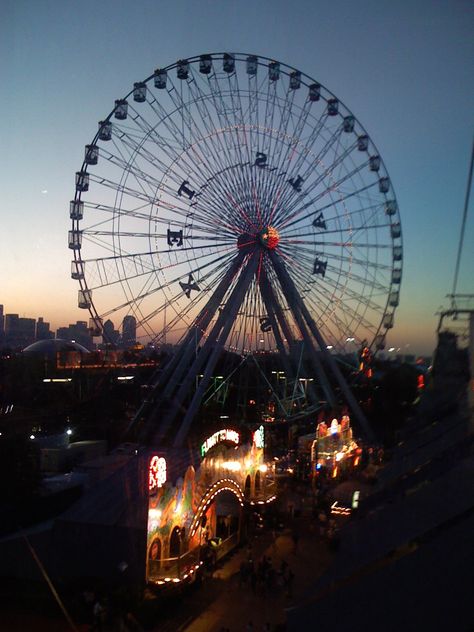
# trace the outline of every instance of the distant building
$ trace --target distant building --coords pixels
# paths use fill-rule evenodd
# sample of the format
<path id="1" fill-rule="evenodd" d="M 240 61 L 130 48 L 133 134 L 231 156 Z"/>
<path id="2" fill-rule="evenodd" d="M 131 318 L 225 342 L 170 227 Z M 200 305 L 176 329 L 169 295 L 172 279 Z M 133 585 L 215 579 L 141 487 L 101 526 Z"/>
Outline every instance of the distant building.
<path id="1" fill-rule="evenodd" d="M 14 348 L 24 348 L 35 341 L 36 327 L 36 323 L 35 319 L 29 318 L 20 318 L 18 314 L 5 314 L 4 335 L 4 345 Z"/>
<path id="2" fill-rule="evenodd" d="M 43 317 L 39 317 L 36 326 L 36 341 L 44 340 L 48 340 L 54 338 L 54 334 L 50 330 L 50 323 L 44 322 Z"/>
<path id="3" fill-rule="evenodd" d="M 2 304 L 0 304 L 0 345 L 3 341 L 4 337 L 4 308 Z"/>
<path id="4" fill-rule="evenodd" d="M 74 341 L 91 351 L 94 347 L 93 341 L 86 321 L 78 321 L 74 324 L 71 324 L 67 327 L 59 327 L 56 334 L 56 338 L 70 341 Z"/>
<path id="5" fill-rule="evenodd" d="M 117 345 L 119 341 L 120 337 L 119 331 L 115 330 L 114 323 L 109 319 L 104 322 L 103 329 L 103 342 L 106 344 Z"/>
<path id="6" fill-rule="evenodd" d="M 122 325 L 122 346 L 125 348 L 135 345 L 136 341 L 136 320 L 134 316 L 129 315 L 124 317 Z"/>

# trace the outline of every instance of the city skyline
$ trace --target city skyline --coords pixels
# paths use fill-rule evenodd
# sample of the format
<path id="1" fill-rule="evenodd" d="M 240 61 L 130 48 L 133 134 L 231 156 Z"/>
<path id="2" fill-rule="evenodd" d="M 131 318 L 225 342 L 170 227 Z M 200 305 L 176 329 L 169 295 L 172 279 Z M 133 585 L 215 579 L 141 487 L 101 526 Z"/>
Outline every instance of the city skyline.
<path id="1" fill-rule="evenodd" d="M 472 139 L 472 44 L 473 8 L 466 2 L 455 2 L 448 7 L 418 1 L 402 7 L 380 7 L 376 2 L 326 4 L 299 2 L 289 7 L 284 2 L 240 3 L 238 7 L 226 2 L 197 6 L 188 2 L 164 3 L 158 9 L 153 2 L 140 2 L 133 8 L 123 3 L 105 2 L 98 13 L 94 4 L 86 1 L 80 8 L 51 1 L 40 7 L 7 1 L 2 29 L 2 65 L 9 90 L 2 104 L 2 120 L 12 122 L 2 130 L 6 149 L 3 156 L 2 231 L 0 239 L 0 285 L 5 312 L 45 318 L 54 330 L 65 323 L 90 319 L 87 311 L 77 309 L 77 283 L 70 279 L 71 252 L 67 246 L 69 200 L 73 197 L 75 172 L 81 167 L 84 146 L 92 140 L 98 121 L 108 115 L 114 101 L 128 92 L 133 83 L 177 59 L 215 50 L 245 51 L 279 59 L 311 75 L 340 97 L 365 125 L 387 165 L 400 205 L 405 253 L 400 303 L 387 344 L 427 354 L 435 348 L 436 311 L 452 287 Z M 472 293 L 474 232 L 469 216 L 457 291 Z M 28 151 L 20 141 L 25 132 L 28 137 Z M 160 38 L 156 38 L 152 25 L 159 25 Z"/>

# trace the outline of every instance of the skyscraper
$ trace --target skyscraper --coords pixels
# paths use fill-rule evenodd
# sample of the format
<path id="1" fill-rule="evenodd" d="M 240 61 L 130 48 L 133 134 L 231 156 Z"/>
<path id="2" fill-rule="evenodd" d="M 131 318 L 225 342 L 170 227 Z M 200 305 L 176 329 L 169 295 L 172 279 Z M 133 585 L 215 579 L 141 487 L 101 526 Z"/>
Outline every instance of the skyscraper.
<path id="1" fill-rule="evenodd" d="M 114 327 L 114 323 L 109 319 L 104 322 L 103 329 L 103 343 L 115 345 L 118 343 L 120 335 L 118 331 Z"/>
<path id="2" fill-rule="evenodd" d="M 4 336 L 4 309 L 2 304 L 0 304 L 0 343 L 3 342 Z"/>
<path id="3" fill-rule="evenodd" d="M 136 320 L 134 316 L 129 315 L 124 317 L 122 325 L 122 346 L 125 348 L 133 346 L 136 342 Z"/>
<path id="4" fill-rule="evenodd" d="M 53 338 L 53 332 L 50 331 L 50 324 L 44 321 L 43 317 L 39 317 L 36 326 L 36 340 L 45 340 Z"/>

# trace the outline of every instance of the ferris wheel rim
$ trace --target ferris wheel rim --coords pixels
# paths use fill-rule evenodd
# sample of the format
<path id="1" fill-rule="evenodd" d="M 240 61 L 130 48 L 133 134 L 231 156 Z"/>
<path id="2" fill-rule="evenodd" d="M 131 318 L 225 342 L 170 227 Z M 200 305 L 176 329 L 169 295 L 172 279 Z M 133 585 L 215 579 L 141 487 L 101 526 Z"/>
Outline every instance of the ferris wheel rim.
<path id="1" fill-rule="evenodd" d="M 358 128 L 366 134 L 369 142 L 369 146 L 379 158 L 382 170 L 388 177 L 388 172 L 374 142 L 360 122 L 343 102 L 324 86 L 318 83 L 322 90 L 321 98 L 327 102 L 332 98 L 336 99 L 347 114 L 354 117 L 358 124 Z M 301 78 L 312 83 L 316 82 L 310 76 L 297 70 L 297 69 L 279 61 L 281 73 L 289 77 L 292 72 L 300 72 Z M 399 282 L 395 283 L 391 280 L 387 293 L 387 301 L 382 315 L 394 314 L 395 309 L 390 310 L 389 299 L 391 293 L 400 286 Z M 258 66 L 269 67 L 265 65 L 275 62 L 270 58 L 260 55 L 256 56 Z M 244 62 L 252 54 L 244 53 L 232 53 L 236 62 Z M 89 309 L 94 320 L 100 321 L 101 316 L 93 301 Z M 74 250 L 74 260 L 80 264 L 86 261 L 82 256 L 81 249 Z M 228 53 L 221 52 L 219 53 L 205 53 L 213 60 L 223 59 Z M 178 60 L 161 69 L 168 72 L 178 67 L 183 60 Z M 202 58 L 203 54 L 185 59 L 190 64 L 198 63 Z M 398 205 L 395 192 L 390 180 L 390 192 L 398 213 Z M 83 278 L 79 280 L 80 288 L 85 291 L 89 290 L 87 279 Z M 383 328 L 382 318 L 372 340 L 372 344 Z M 80 172 L 88 173 L 89 165 L 85 157 Z M 116 110 L 115 106 L 103 122 L 110 122 Z M 76 190 L 74 201 L 82 201 L 82 191 Z M 91 144 L 96 145 L 99 140 L 100 129 L 96 134 Z M 146 85 L 153 80 L 155 73 L 141 82 Z M 135 92 L 133 87 L 122 100 L 126 101 Z M 397 245 L 402 246 L 402 236 L 400 227 L 400 234 L 397 238 Z M 73 220 L 73 228 L 79 229 L 79 220 Z M 391 240 L 392 251 L 395 244 L 395 239 L 392 235 Z M 305 83 L 307 87 L 312 84 Z"/>

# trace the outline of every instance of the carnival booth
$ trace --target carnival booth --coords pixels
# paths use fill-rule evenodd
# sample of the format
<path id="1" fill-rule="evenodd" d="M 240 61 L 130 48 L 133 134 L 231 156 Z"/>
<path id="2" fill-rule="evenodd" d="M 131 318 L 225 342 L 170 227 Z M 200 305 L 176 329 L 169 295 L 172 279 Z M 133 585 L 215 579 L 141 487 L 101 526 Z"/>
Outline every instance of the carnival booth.
<path id="1" fill-rule="evenodd" d="M 311 453 L 311 468 L 313 477 L 317 477 L 323 470 L 330 478 L 335 478 L 355 467 L 359 464 L 361 451 L 353 437 L 349 415 L 343 415 L 340 421 L 334 417 L 329 425 L 324 421 L 318 423 L 316 431 L 316 439 L 313 441 Z"/>

